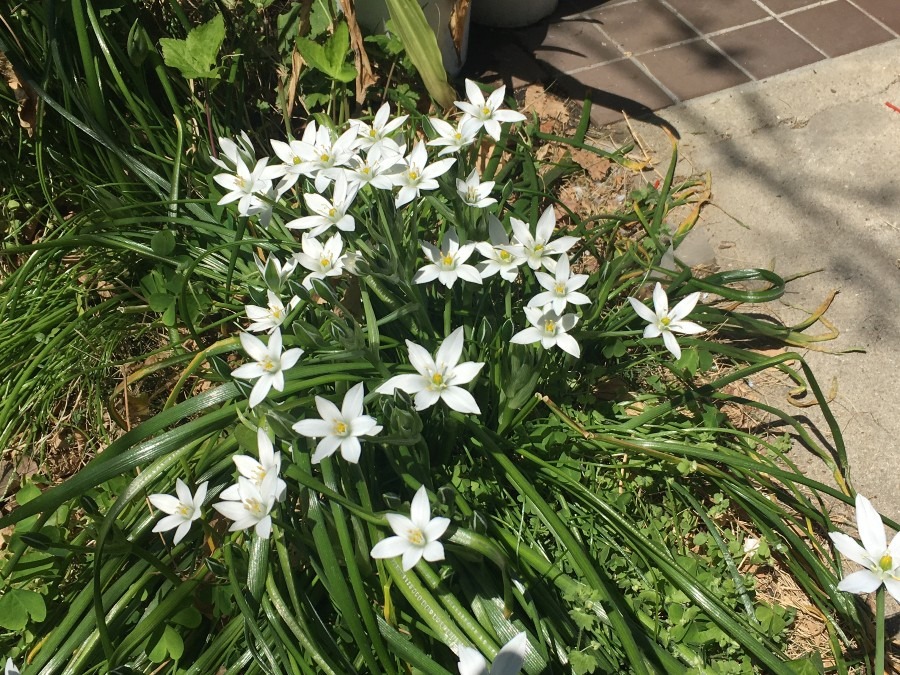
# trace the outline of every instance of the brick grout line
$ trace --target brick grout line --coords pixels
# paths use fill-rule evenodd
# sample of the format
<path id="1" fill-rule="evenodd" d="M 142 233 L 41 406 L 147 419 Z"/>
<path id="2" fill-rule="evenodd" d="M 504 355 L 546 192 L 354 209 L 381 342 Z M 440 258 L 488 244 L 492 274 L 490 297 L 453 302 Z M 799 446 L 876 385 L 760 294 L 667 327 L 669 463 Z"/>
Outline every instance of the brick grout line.
<path id="1" fill-rule="evenodd" d="M 617 59 L 616 61 L 627 59 L 639 69 L 646 76 L 667 96 L 671 99 L 673 103 L 680 103 L 681 99 L 678 97 L 644 66 L 645 65 L 636 59 L 627 52 L 619 42 L 615 40 L 604 30 L 597 23 L 592 23 L 593 27 L 607 40 L 614 45 L 623 56 L 623 59 Z"/>
<path id="2" fill-rule="evenodd" d="M 847 2 L 861 12 L 871 20 L 889 32 L 893 37 L 898 38 L 900 35 L 862 7 L 852 0 L 847 0 Z"/>
<path id="3" fill-rule="evenodd" d="M 733 65 L 752 81 L 758 80 L 746 69 L 722 49 L 709 39 L 709 35 L 702 32 L 692 23 L 665 0 L 659 0 L 660 4 L 667 9 L 696 33 L 701 36 L 704 42 L 727 59 Z"/>
<path id="4" fill-rule="evenodd" d="M 779 23 L 797 36 L 820 54 L 827 60 L 830 58 L 826 53 L 805 36 L 781 19 L 781 17 L 790 15 L 813 8 L 826 5 L 837 0 L 826 0 L 801 8 L 778 14 L 767 6 L 762 0 L 755 0 L 753 1 Z"/>

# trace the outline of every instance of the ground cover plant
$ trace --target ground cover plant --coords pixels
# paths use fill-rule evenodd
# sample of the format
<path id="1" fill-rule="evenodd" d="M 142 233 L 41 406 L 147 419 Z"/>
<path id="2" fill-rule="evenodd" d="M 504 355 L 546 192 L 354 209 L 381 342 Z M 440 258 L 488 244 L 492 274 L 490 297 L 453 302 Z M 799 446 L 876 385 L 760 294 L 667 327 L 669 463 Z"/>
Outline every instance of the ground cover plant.
<path id="1" fill-rule="evenodd" d="M 50 45 L 53 73 L 97 76 L 97 91 L 67 88 L 62 77 L 32 81 L 49 110 L 17 150 L 35 182 L 5 196 L 5 209 L 43 203 L 40 237 L 10 218 L 4 277 L 5 383 L 3 435 L 26 445 L 41 439 L 40 426 L 16 414 L 48 412 L 80 376 L 109 395 L 109 365 L 133 341 L 146 347 L 120 391 L 160 378 L 141 421 L 87 409 L 82 434 L 103 450 L 75 474 L 42 493 L 39 477 L 21 487 L 0 526 L 16 525 L 3 559 L 0 645 L 24 673 L 161 672 L 182 673 L 480 673 L 648 672 L 846 672 L 871 658 L 868 613 L 839 590 L 840 565 L 823 534 L 834 530 L 821 499 L 851 500 L 841 436 L 812 373 L 797 353 L 767 357 L 749 349 L 755 339 L 803 345 L 806 325 L 787 327 L 734 311 L 738 305 L 777 299 L 785 281 L 762 269 L 698 276 L 669 260 L 687 229 L 671 221 L 689 186 L 674 181 L 674 161 L 663 179 L 633 193 L 621 213 L 569 213 L 553 197 L 571 162 L 540 166 L 537 145 L 550 140 L 626 163 L 625 151 L 607 154 L 585 143 L 589 108 L 570 139 L 553 137 L 510 108 L 503 92 L 467 81 L 452 112 L 419 108 L 409 90 L 384 86 L 379 100 L 350 118 L 349 62 L 330 46 L 308 83 L 309 118 L 294 120 L 284 101 L 234 109 L 223 102 L 253 91 L 245 77 L 221 78 L 220 51 L 268 15 L 185 16 L 133 17 L 129 7 L 70 6 L 62 20 L 20 8 L 17 48 L 6 35 L 3 49 L 27 64 Z M 831 649 L 792 659 L 785 654 L 793 610 L 758 599 L 747 563 L 786 568 L 821 614 Z M 726 393 L 727 384 L 776 367 L 807 388 L 827 414 L 836 448 L 824 448 L 798 420 L 780 410 Z M 791 439 L 758 435 L 730 424 L 722 406 L 737 402 L 775 416 L 834 472 L 834 488 L 809 480 L 785 456 Z M 339 47 L 349 25 L 325 3 L 311 3 L 306 35 Z M 299 31 L 305 18 L 286 9 L 268 18 Z M 165 57 L 199 43 L 207 61 Z M 866 559 L 887 555 L 865 537 Z M 98 366 L 84 369 L 85 344 Z M 126 31 L 130 52 L 112 39 Z"/>

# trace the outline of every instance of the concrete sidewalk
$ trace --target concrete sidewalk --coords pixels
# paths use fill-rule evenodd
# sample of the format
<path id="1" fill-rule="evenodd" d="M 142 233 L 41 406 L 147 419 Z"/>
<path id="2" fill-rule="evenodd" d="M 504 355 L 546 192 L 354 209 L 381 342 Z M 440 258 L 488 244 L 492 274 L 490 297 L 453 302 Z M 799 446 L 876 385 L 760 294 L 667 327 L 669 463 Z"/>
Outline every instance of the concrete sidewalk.
<path id="1" fill-rule="evenodd" d="M 900 114 L 885 103 L 900 106 L 900 40 L 896 40 L 760 81 L 704 96 L 657 112 L 680 135 L 681 175 L 712 172 L 713 204 L 704 208 L 701 220 L 678 254 L 692 264 L 713 257 L 720 268 L 766 267 L 786 277 L 822 270 L 789 283 L 787 295 L 768 309 L 787 323 L 794 323 L 818 307 L 833 289 L 840 291 L 825 317 L 841 331 L 838 339 L 821 345 L 830 351 L 862 347 L 866 352 L 837 355 L 811 351 L 804 353 L 824 390 L 837 386 L 832 408 L 842 429 L 851 465 L 851 483 L 888 516 L 900 521 Z M 672 145 L 659 126 L 632 120 L 632 127 L 658 163 L 665 167 Z M 834 484 L 827 471 L 801 447 L 793 450 L 791 458 L 815 478 Z M 786 386 L 768 386 L 764 393 L 770 403 L 789 409 Z M 796 415 L 808 415 L 823 433 L 828 433 L 816 408 L 795 409 Z M 619 124 L 607 129 L 614 140 L 631 137 L 627 126 Z M 821 325 L 808 332 L 826 332 Z"/>

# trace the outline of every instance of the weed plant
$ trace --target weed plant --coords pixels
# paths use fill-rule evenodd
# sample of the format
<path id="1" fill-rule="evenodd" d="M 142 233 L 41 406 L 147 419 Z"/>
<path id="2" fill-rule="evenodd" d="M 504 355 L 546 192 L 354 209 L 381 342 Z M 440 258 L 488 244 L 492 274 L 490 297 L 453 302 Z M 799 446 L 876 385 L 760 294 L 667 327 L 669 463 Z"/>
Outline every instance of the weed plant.
<path id="1" fill-rule="evenodd" d="M 847 672 L 868 654 L 867 616 L 838 589 L 839 563 L 820 535 L 832 529 L 822 499 L 850 500 L 841 435 L 812 373 L 798 353 L 767 357 L 738 345 L 757 338 L 803 346 L 805 325 L 788 328 L 724 308 L 778 299 L 785 282 L 769 271 L 745 270 L 697 278 L 685 267 L 660 263 L 687 232 L 668 223 L 685 187 L 673 184 L 674 159 L 662 184 L 633 193 L 621 214 L 566 214 L 564 231 L 557 232 L 553 188 L 573 165 L 541 167 L 534 155 L 544 136 L 533 121 L 500 127 L 449 120 L 472 143 L 439 157 L 442 122 L 410 108 L 382 145 L 390 186 L 350 188 L 343 167 L 321 164 L 346 132 L 351 156 L 384 118 L 342 119 L 350 102 L 287 129 L 263 106 L 228 106 L 224 101 L 254 101 L 245 58 L 206 66 L 216 77 L 182 77 L 166 65 L 157 39 L 200 23 L 217 31 L 215 17 L 186 17 L 174 3 L 152 19 L 141 6 L 76 4 L 19 7 L 1 45 L 42 98 L 34 140 L 19 136 L 28 178 L 3 198 L 7 212 L 29 203 L 45 228 L 36 236 L 10 220 L 3 286 L 4 441 L 38 428 L 15 417 L 46 412 L 65 389 L 88 375 L 101 388 L 120 343 L 150 330 L 169 337 L 165 350 L 130 377 L 132 383 L 171 369 L 156 415 L 114 438 L 80 472 L 45 492 L 28 483 L 0 526 L 16 525 L 3 559 L 0 644 L 27 673 L 449 673 L 508 657 L 526 673 L 659 672 L 752 673 Z M 759 600 L 745 561 L 787 569 L 821 614 L 831 651 L 792 660 L 784 653 L 793 610 Z M 801 422 L 782 410 L 728 394 L 726 385 L 775 367 L 807 388 L 825 413 L 836 448 L 823 448 Z M 734 428 L 721 408 L 732 402 L 774 415 L 833 471 L 836 488 L 804 477 L 785 455 L 789 442 Z M 677 360 L 669 352 L 678 318 L 665 317 L 650 340 L 637 313 L 659 280 L 652 307 L 682 301 L 704 334 L 678 335 Z M 502 109 L 502 93 L 488 97 L 468 86 L 469 118 Z M 604 153 L 586 143 L 588 108 L 568 144 L 624 162 L 624 152 Z M 563 262 L 583 279 L 576 289 L 554 290 Z M 561 308 L 528 302 L 546 291 L 568 298 Z M 320 89 L 331 100 L 345 84 L 331 78 Z M 211 53 L 216 58 L 239 34 L 232 28 Z"/>

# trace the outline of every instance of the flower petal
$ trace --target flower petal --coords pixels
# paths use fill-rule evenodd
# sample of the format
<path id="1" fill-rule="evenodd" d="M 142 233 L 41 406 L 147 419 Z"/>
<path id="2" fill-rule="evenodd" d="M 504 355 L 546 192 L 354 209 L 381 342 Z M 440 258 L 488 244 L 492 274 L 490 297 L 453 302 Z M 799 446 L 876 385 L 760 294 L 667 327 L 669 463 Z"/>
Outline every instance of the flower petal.
<path id="1" fill-rule="evenodd" d="M 881 585 L 882 580 L 872 572 L 868 570 L 860 570 L 845 577 L 838 583 L 838 590 L 858 594 L 864 594 L 874 592 Z"/>
<path id="2" fill-rule="evenodd" d="M 667 295 L 665 291 L 659 282 L 656 282 L 653 293 L 653 300 L 655 313 L 659 317 L 667 316 L 669 313 L 669 305 Z"/>
<path id="3" fill-rule="evenodd" d="M 673 333 L 669 331 L 663 331 L 662 335 L 665 346 L 677 361 L 681 355 L 681 349 Z"/>
<path id="4" fill-rule="evenodd" d="M 461 647 L 459 653 L 459 658 L 458 669 L 460 675 L 489 675 L 488 665 L 484 657 L 476 650 L 470 647 Z"/>
<path id="5" fill-rule="evenodd" d="M 348 437 L 343 440 L 340 445 L 340 452 L 343 459 L 351 463 L 358 464 L 361 453 L 361 445 L 359 441 L 356 437 Z"/>
<path id="6" fill-rule="evenodd" d="M 464 329 L 461 325 L 447 336 L 436 352 L 434 362 L 438 369 L 453 369 L 457 364 L 461 356 L 464 343 Z"/>
<path id="7" fill-rule="evenodd" d="M 898 602 L 900 602 L 900 580 L 893 578 L 885 578 L 884 582 L 886 589 L 891 596 Z"/>
<path id="8" fill-rule="evenodd" d="M 424 531 L 430 520 L 430 506 L 427 491 L 424 485 L 418 489 L 411 502 L 410 520 L 415 527 Z"/>
<path id="9" fill-rule="evenodd" d="M 174 514 L 180 505 L 180 500 L 175 496 L 167 494 L 151 494 L 148 498 L 151 504 L 158 509 L 168 514 Z"/>
<path id="10" fill-rule="evenodd" d="M 319 438 L 327 436 L 333 432 L 333 423 L 319 419 L 307 419 L 296 422 L 292 427 L 293 430 L 302 436 L 314 438 Z"/>
<path id="11" fill-rule="evenodd" d="M 421 555 L 426 561 L 431 562 L 442 560 L 445 558 L 443 544 L 438 541 L 431 541 L 421 550 Z"/>
<path id="12" fill-rule="evenodd" d="M 343 400 L 340 413 L 348 424 L 363 414 L 364 391 L 364 384 L 360 382 L 349 389 L 346 393 Z"/>
<path id="13" fill-rule="evenodd" d="M 311 462 L 314 464 L 321 462 L 321 460 L 332 455 L 338 448 L 341 444 L 342 440 L 340 437 L 329 435 L 321 439 L 318 444 L 314 453 L 311 458 Z"/>
<path id="14" fill-rule="evenodd" d="M 429 377 L 432 371 L 437 370 L 435 362 L 430 353 L 423 347 L 406 339 L 410 363 L 422 376 Z"/>
<path id="15" fill-rule="evenodd" d="M 481 411 L 475 399 L 470 392 L 460 387 L 455 386 L 451 386 L 444 389 L 440 392 L 440 397 L 448 407 L 458 412 L 473 414 L 480 414 Z"/>
<path id="16" fill-rule="evenodd" d="M 407 571 L 413 568 L 421 560 L 423 552 L 423 548 L 416 546 L 410 546 L 402 553 L 402 567 L 403 571 Z"/>
<path id="17" fill-rule="evenodd" d="M 656 314 L 646 305 L 635 298 L 629 296 L 627 299 L 636 313 L 637 313 L 639 317 L 648 322 L 655 323 L 657 319 Z"/>
<path id="18" fill-rule="evenodd" d="M 528 646 L 527 636 L 525 632 L 520 632 L 504 645 L 495 658 L 491 670 L 491 675 L 518 675 L 524 662 Z"/>
<path id="19" fill-rule="evenodd" d="M 378 559 L 391 558 L 404 554 L 409 549 L 411 545 L 405 538 L 398 536 L 392 536 L 377 542 L 370 552 L 371 557 Z"/>
<path id="20" fill-rule="evenodd" d="M 416 394 L 428 387 L 428 380 L 421 375 L 415 374 L 402 374 L 391 378 L 377 388 L 375 392 L 380 394 L 389 395 L 393 394 L 395 389 L 399 389 L 409 394 Z"/>
<path id="21" fill-rule="evenodd" d="M 695 292 L 686 296 L 675 305 L 669 313 L 669 315 L 673 322 L 682 320 L 691 313 L 695 307 L 700 297 L 700 292 Z"/>
<path id="22" fill-rule="evenodd" d="M 880 516 L 869 500 L 861 494 L 856 495 L 856 509 L 857 521 L 860 538 L 865 549 L 876 560 L 882 556 L 887 550 L 887 545 L 884 527 Z"/>
<path id="23" fill-rule="evenodd" d="M 435 541 L 441 537 L 445 533 L 451 522 L 449 518 L 443 517 L 436 517 L 431 519 L 423 529 L 423 533 L 427 541 Z"/>

